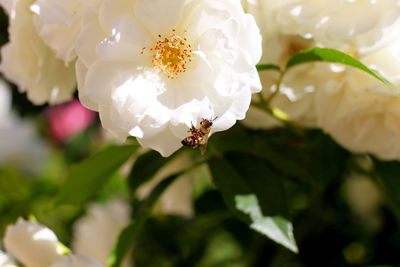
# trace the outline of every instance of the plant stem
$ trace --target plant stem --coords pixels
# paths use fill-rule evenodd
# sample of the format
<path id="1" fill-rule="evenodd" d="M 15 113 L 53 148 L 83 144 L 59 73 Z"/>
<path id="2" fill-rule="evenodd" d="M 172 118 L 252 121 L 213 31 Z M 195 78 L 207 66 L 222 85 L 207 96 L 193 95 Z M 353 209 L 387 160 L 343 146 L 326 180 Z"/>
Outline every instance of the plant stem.
<path id="1" fill-rule="evenodd" d="M 270 106 L 270 104 L 273 99 L 280 91 L 280 87 L 283 80 L 283 78 L 286 72 L 286 70 L 280 72 L 280 75 L 276 84 L 276 90 L 265 100 L 262 101 L 266 103 L 266 105 Z"/>

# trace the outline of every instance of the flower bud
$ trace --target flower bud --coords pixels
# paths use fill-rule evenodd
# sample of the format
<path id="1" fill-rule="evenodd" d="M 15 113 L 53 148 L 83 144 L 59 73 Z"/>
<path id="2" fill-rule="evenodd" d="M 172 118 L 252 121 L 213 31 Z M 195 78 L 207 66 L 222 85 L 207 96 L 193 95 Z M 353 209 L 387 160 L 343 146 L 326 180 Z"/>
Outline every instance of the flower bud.
<path id="1" fill-rule="evenodd" d="M 16 224 L 7 227 L 4 239 L 4 244 L 7 252 L 16 258 L 27 267 L 41 267 L 48 266 L 62 255 L 62 250 L 58 245 L 58 240 L 53 231 L 46 227 L 37 223 L 26 221 L 21 218 L 19 218 Z"/>

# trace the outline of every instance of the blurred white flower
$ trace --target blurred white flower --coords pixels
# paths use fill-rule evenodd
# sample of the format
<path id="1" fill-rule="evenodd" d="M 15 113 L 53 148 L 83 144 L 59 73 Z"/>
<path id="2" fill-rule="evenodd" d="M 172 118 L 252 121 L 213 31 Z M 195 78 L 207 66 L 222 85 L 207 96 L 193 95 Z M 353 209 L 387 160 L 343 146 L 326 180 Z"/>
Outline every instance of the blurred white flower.
<path id="1" fill-rule="evenodd" d="M 322 80 L 329 78 L 330 71 L 319 67 L 314 64 L 306 64 L 294 68 L 287 72 L 280 86 L 279 93 L 275 95 L 270 103 L 272 107 L 278 108 L 284 112 L 295 122 L 306 127 L 316 127 L 316 119 L 314 99 L 315 91 Z M 274 53 L 263 53 L 262 62 L 275 64 L 279 66 L 283 69 L 288 59 L 298 52 L 302 50 L 310 48 L 315 44 L 312 40 L 308 40 L 298 36 L 285 35 L 277 33 L 271 35 L 263 40 L 263 51 L 274 51 Z M 254 107 L 250 107 L 243 124 L 252 128 L 265 129 L 281 125 L 279 121 L 264 111 Z M 267 70 L 260 72 L 260 77 L 263 88 L 262 95 L 266 101 L 276 90 L 276 84 L 279 78 L 279 74 L 277 71 Z M 253 97 L 254 101 L 258 101 L 256 97 Z"/>
<path id="2" fill-rule="evenodd" d="M 76 58 L 75 47 L 76 42 L 81 29 L 81 18 L 88 10 L 90 8 L 96 4 L 97 0 L 37 0 L 30 8 L 36 15 L 34 19 L 35 26 L 39 35 L 49 47 L 56 51 L 57 58 L 70 62 Z"/>
<path id="3" fill-rule="evenodd" d="M 35 125 L 32 121 L 20 118 L 17 115 L 10 113 L 5 123 L 0 123 L 0 166 L 10 166 L 21 170 L 29 174 L 34 174 L 40 171 L 49 155 L 49 147 L 47 143 L 38 136 Z"/>
<path id="4" fill-rule="evenodd" d="M 75 89 L 75 74 L 73 65 L 66 66 L 64 62 L 56 58 L 55 53 L 48 47 L 45 44 L 36 32 L 33 20 L 33 14 L 30 10 L 30 6 L 34 0 L 15 0 L 11 2 L 8 0 L 0 0 L 0 4 L 5 5 L 6 9 L 9 13 L 10 22 L 9 27 L 9 36 L 10 42 L 1 48 L 1 60 L 0 69 L 8 79 L 17 84 L 22 92 L 27 92 L 27 96 L 34 104 L 41 104 L 48 102 L 52 104 L 64 101 L 70 99 Z"/>
<path id="5" fill-rule="evenodd" d="M 191 217 L 194 215 L 193 200 L 193 177 L 189 174 L 181 177 L 172 184 L 163 194 L 160 199 L 159 203 L 161 211 L 166 214 L 171 214 L 183 216 L 187 217 Z"/>
<path id="6" fill-rule="evenodd" d="M 193 216 L 194 212 L 193 203 L 193 174 L 190 172 L 184 174 L 171 184 L 158 200 L 157 207 L 158 211 L 165 214 L 171 214 L 189 217 Z M 138 190 L 138 196 L 141 198 L 147 197 L 157 184 L 168 176 L 181 172 L 190 167 L 193 163 L 187 153 L 180 153 L 159 170 L 153 179 L 140 187 Z"/>
<path id="7" fill-rule="evenodd" d="M 252 16 L 244 14 L 239 0 L 208 1 L 160 0 L 155 1 L 139 0 L 134 1 L 114 0 L 103 0 L 99 7 L 98 13 L 86 14 L 83 20 L 82 31 L 75 48 L 79 57 L 77 64 L 78 87 L 81 101 L 88 107 L 99 111 L 103 126 L 120 139 L 124 139 L 128 135 L 136 136 L 142 145 L 157 150 L 164 156 L 168 156 L 179 148 L 181 139 L 185 137 L 192 121 L 195 125 L 203 118 L 217 118 L 214 123 L 213 132 L 225 130 L 235 124 L 236 120 L 243 119 L 250 103 L 252 93 L 261 89 L 258 75 L 255 66 L 261 55 L 261 36 Z"/>
<path id="8" fill-rule="evenodd" d="M 0 267 L 18 267 L 7 254 L 0 250 Z"/>
<path id="9" fill-rule="evenodd" d="M 312 38 L 324 46 L 334 48 L 341 49 L 345 46 L 356 47 L 360 50 L 376 45 L 386 37 L 400 17 L 400 1 L 396 0 L 383 0 L 375 1 L 353 0 L 290 0 L 286 1 L 279 1 L 279 4 L 273 4 L 277 7 L 274 16 L 283 34 L 298 34 L 306 38 Z M 261 0 L 262 3 L 268 6 L 271 0 Z"/>
<path id="10" fill-rule="evenodd" d="M 255 16 L 263 35 L 263 52 L 262 62 L 275 64 L 284 67 L 288 59 L 297 52 L 317 45 L 337 48 L 359 55 L 367 54 L 389 43 L 399 34 L 396 30 L 400 13 L 400 1 L 396 0 L 372 1 L 356 1 L 337 0 L 333 1 L 322 0 L 294 0 L 282 1 L 260 0 L 247 0 L 244 4 L 249 12 Z M 280 91 L 271 102 L 272 106 L 281 109 L 294 121 L 306 127 L 317 127 L 315 100 L 315 92 L 326 87 L 326 83 L 334 83 L 338 76 L 337 65 L 330 69 L 322 64 L 307 64 L 292 69 L 287 72 L 283 80 Z M 243 124 L 255 128 L 267 128 L 278 126 L 279 122 L 263 111 L 251 107 Z M 263 96 L 267 99 L 276 89 L 275 85 L 278 79 L 278 73 L 271 71 L 262 71 L 260 75 L 263 87 Z M 270 53 L 266 51 L 275 51 Z"/>
<path id="11" fill-rule="evenodd" d="M 62 248 L 59 246 L 57 238 L 53 231 L 46 227 L 37 223 L 26 221 L 21 218 L 20 217 L 15 225 L 9 225 L 6 229 L 4 240 L 4 245 L 8 254 L 12 255 L 27 267 L 41 267 L 48 266 L 57 259 L 62 256 Z"/>
<path id="12" fill-rule="evenodd" d="M 51 263 L 50 267 L 102 267 L 103 265 L 98 262 L 94 259 L 90 257 L 86 256 L 70 254 L 62 257 L 57 260 L 52 264 Z"/>
<path id="13" fill-rule="evenodd" d="M 355 173 L 351 173 L 346 179 L 344 185 L 344 193 L 349 205 L 352 209 L 354 214 L 362 219 L 362 223 L 366 225 L 370 230 L 376 230 L 381 224 L 381 217 L 379 214 L 379 207 L 382 203 L 382 198 L 381 194 L 379 190 L 369 177 Z"/>
<path id="14" fill-rule="evenodd" d="M 0 124 L 7 120 L 9 114 L 11 109 L 12 99 L 11 93 L 11 89 L 8 85 L 4 80 L 0 79 Z"/>
<path id="15" fill-rule="evenodd" d="M 400 94 L 376 79 L 358 70 L 348 68 L 333 79 L 327 81 L 324 87 L 317 91 L 316 98 L 316 103 L 318 119 L 318 124 L 339 143 L 348 149 L 356 153 L 370 153 L 384 160 L 400 159 Z M 377 71 L 394 83 L 395 87 L 400 88 L 400 38 L 388 46 L 362 57 L 361 61 Z"/>
<path id="16" fill-rule="evenodd" d="M 302 50 L 311 48 L 316 45 L 315 40 L 302 38 L 298 33 L 289 34 L 284 32 L 284 28 L 277 19 L 277 14 L 285 5 L 286 1 L 254 0 L 247 0 L 244 4 L 247 11 L 255 17 L 263 36 L 263 53 L 261 63 L 271 63 L 280 66 L 283 70 L 287 61 L 296 53 Z M 288 115 L 290 119 L 301 125 L 308 127 L 314 127 L 316 124 L 316 118 L 314 100 L 314 94 L 318 84 L 315 78 L 320 76 L 325 77 L 326 73 L 318 68 L 315 68 L 313 64 L 307 64 L 292 69 L 287 73 L 281 84 L 279 93 L 275 95 L 270 103 L 272 107 L 279 109 Z M 264 111 L 254 107 L 250 107 L 243 124 L 249 127 L 259 129 L 266 129 L 282 125 L 278 120 Z M 269 99 L 271 95 L 276 91 L 276 84 L 279 78 L 279 72 L 268 70 L 259 72 L 263 89 L 262 94 L 265 100 Z M 255 97 L 253 97 L 254 102 L 259 100 Z"/>
<path id="17" fill-rule="evenodd" d="M 11 12 L 14 0 L 2 0 L 1 2 L 1 6 L 9 15 Z"/>
<path id="18" fill-rule="evenodd" d="M 36 131 L 35 125 L 32 121 L 18 117 L 11 109 L 11 94 L 9 86 L 2 80 L 0 80 L 0 167 L 9 166 L 21 170 L 29 174 L 34 174 L 40 171 L 49 154 L 49 146 L 44 140 L 39 137 Z"/>
<path id="19" fill-rule="evenodd" d="M 110 253 L 117 238 L 120 232 L 130 221 L 130 206 L 126 201 L 119 199 L 114 199 L 105 205 L 97 204 L 91 204 L 88 209 L 87 215 L 77 221 L 74 227 L 74 232 L 72 246 L 72 250 L 76 253 L 92 257 L 101 263 L 106 265 L 107 258 Z M 129 253 L 123 262 L 122 266 L 127 267 L 132 266 L 131 258 Z"/>

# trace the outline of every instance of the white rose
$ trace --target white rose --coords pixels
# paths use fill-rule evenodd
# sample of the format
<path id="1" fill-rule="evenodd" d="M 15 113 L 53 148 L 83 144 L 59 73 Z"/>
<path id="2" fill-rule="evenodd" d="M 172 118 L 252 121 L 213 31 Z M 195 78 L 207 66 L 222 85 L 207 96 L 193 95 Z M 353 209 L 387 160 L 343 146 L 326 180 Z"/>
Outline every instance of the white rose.
<path id="1" fill-rule="evenodd" d="M 49 47 L 56 51 L 57 58 L 61 59 L 67 62 L 74 60 L 76 56 L 75 49 L 75 45 L 79 34 L 81 30 L 81 19 L 90 7 L 95 7 L 97 0 L 38 0 L 29 8 L 36 14 L 34 18 L 35 26 L 39 35 Z"/>
<path id="2" fill-rule="evenodd" d="M 50 229 L 42 225 L 28 221 L 19 218 L 15 225 L 9 225 L 6 229 L 4 240 L 4 244 L 7 252 L 16 258 L 27 267 L 39 267 L 48 266 L 58 258 L 62 256 L 62 250 L 59 246 L 57 237 Z"/>
<path id="3" fill-rule="evenodd" d="M 0 0 L 0 4 L 5 4 L 9 12 L 10 23 L 9 30 L 9 36 L 10 42 L 1 48 L 1 60 L 0 69 L 7 78 L 18 85 L 20 90 L 27 93 L 27 97 L 35 104 L 41 104 L 48 102 L 52 104 L 64 101 L 71 98 L 75 88 L 75 77 L 73 64 L 67 67 L 63 61 L 57 59 L 55 53 L 48 47 L 43 42 L 36 32 L 33 20 L 33 14 L 30 10 L 30 6 L 34 0 L 15 0 L 11 2 L 6 0 Z"/>
<path id="4" fill-rule="evenodd" d="M 108 257 L 121 230 L 129 223 L 130 215 L 130 207 L 128 203 L 119 199 L 114 199 L 105 205 L 97 204 L 91 204 L 88 209 L 88 214 L 76 222 L 74 226 L 74 236 L 72 244 L 72 248 L 75 253 L 77 253 L 90 256 L 105 265 Z M 132 266 L 130 256 L 128 255 L 123 262 L 123 266 L 127 267 Z"/>
<path id="5" fill-rule="evenodd" d="M 124 139 L 128 135 L 136 136 L 143 146 L 153 148 L 166 157 L 181 147 L 180 141 L 186 136 L 191 123 L 196 124 L 203 118 L 218 118 L 214 121 L 213 132 L 225 130 L 235 124 L 236 120 L 243 119 L 250 103 L 252 93 L 261 89 L 258 75 L 255 66 L 261 55 L 261 37 L 253 18 L 249 15 L 245 15 L 238 0 L 208 1 L 188 1 L 178 0 L 168 1 L 156 0 L 116 1 L 104 0 L 100 6 L 98 13 L 84 19 L 83 29 L 76 48 L 79 58 L 77 66 L 78 87 L 81 99 L 85 105 L 99 111 L 103 126 L 119 138 Z M 97 55 L 93 52 L 97 44 Z"/>
<path id="6" fill-rule="evenodd" d="M 319 125 L 339 143 L 348 149 L 356 153 L 370 153 L 384 160 L 400 159 L 400 94 L 376 79 L 360 71 L 350 68 L 342 73 L 338 73 L 338 77 L 327 82 L 324 87 L 317 91 L 316 104 Z M 360 59 L 367 65 L 375 69 L 394 83 L 396 87 L 400 89 L 400 55 L 399 51 L 400 39 L 390 45 Z"/>
<path id="7" fill-rule="evenodd" d="M 10 258 L 7 254 L 0 250 L 0 267 L 18 267 Z"/>
<path id="8" fill-rule="evenodd" d="M 103 265 L 98 262 L 94 259 L 90 257 L 86 256 L 78 255 L 70 254 L 72 255 L 67 255 L 62 257 L 54 262 L 54 263 L 49 266 L 51 267 L 102 267 Z"/>

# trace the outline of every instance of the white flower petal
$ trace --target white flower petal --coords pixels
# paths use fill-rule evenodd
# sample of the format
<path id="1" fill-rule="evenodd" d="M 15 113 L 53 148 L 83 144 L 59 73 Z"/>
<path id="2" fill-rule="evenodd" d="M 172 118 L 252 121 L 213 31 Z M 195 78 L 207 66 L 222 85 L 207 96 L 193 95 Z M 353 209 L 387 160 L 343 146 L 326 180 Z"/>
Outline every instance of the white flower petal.
<path id="1" fill-rule="evenodd" d="M 134 9 L 135 15 L 152 34 L 156 35 L 165 33 L 170 31 L 175 28 L 179 21 L 184 7 L 184 0 L 167 0 L 169 1 L 161 0 L 137 0 Z"/>
<path id="2" fill-rule="evenodd" d="M 167 157 L 169 156 L 181 147 L 181 146 L 180 142 L 182 138 L 175 136 L 169 128 L 169 126 L 164 126 L 162 130 L 156 135 L 152 136 L 148 138 L 139 138 L 137 139 L 140 144 L 144 147 L 147 147 L 155 150 L 159 152 L 162 156 Z"/>
<path id="3" fill-rule="evenodd" d="M 102 41 L 97 48 L 97 53 L 101 59 L 108 61 L 143 61 L 146 56 L 142 54 L 143 48 L 150 47 L 151 39 L 147 32 L 138 24 L 132 16 L 126 15 L 122 15 L 116 19 L 112 31 L 112 35 Z"/>
<path id="4" fill-rule="evenodd" d="M 105 33 L 98 22 L 97 13 L 92 12 L 88 12 L 83 19 L 83 25 L 81 28 L 81 32 L 77 40 L 75 48 L 77 54 L 80 60 L 88 67 L 89 67 L 96 61 L 97 57 L 96 48 L 97 44 L 101 42 L 105 37 Z"/>
<path id="5" fill-rule="evenodd" d="M 56 261 L 49 266 L 51 267 L 102 267 L 104 266 L 92 258 L 91 257 L 79 255 L 71 254 L 72 255 L 68 255 L 64 256 Z"/>
<path id="6" fill-rule="evenodd" d="M 98 112 L 99 110 L 100 119 L 104 128 L 109 130 L 112 135 L 120 141 L 123 142 L 125 141 L 128 135 L 128 133 L 123 129 L 116 127 L 112 119 L 111 118 L 111 108 L 106 106 L 100 106 Z"/>
<path id="7" fill-rule="evenodd" d="M 81 103 L 86 107 L 93 110 L 98 110 L 98 105 L 89 98 L 86 93 L 85 85 L 85 81 L 88 70 L 88 69 L 83 62 L 79 59 L 78 59 L 75 66 L 77 81 L 77 85 L 79 89 L 80 87 L 79 94 L 79 98 Z"/>
<path id="8" fill-rule="evenodd" d="M 86 76 L 85 83 L 86 84 L 84 94 L 91 98 L 93 102 L 99 103 L 108 99 L 110 99 L 112 90 L 117 87 L 123 84 L 128 80 L 132 79 L 138 75 L 138 71 L 133 68 L 135 67 L 128 63 L 108 62 L 98 61 L 90 67 Z"/>
<path id="9" fill-rule="evenodd" d="M 106 34 L 111 34 L 114 22 L 120 15 L 129 14 L 133 13 L 134 4 L 137 0 L 103 0 L 99 10 L 97 22 L 100 23 L 101 27 Z"/>
<path id="10" fill-rule="evenodd" d="M 9 114 L 11 107 L 12 102 L 11 89 L 9 85 L 3 80 L 0 80 L 0 121 L 2 121 L 3 116 L 4 118 Z"/>
<path id="11" fill-rule="evenodd" d="M 18 267 L 11 259 L 7 254 L 0 250 L 0 267 Z"/>
<path id="12" fill-rule="evenodd" d="M 13 8 L 13 6 L 15 2 L 14 0 L 0 0 L 0 3 L 2 7 L 6 11 L 9 16 L 10 16 Z"/>
<path id="13" fill-rule="evenodd" d="M 4 244 L 7 252 L 14 256 L 25 265 L 31 267 L 39 267 L 48 266 L 61 256 L 62 251 L 58 247 L 58 240 L 54 233 L 50 229 L 39 224 L 26 221 L 20 218 L 15 225 L 10 225 L 7 227 L 4 239 Z"/>
<path id="14" fill-rule="evenodd" d="M 129 222 L 130 218 L 130 207 L 127 201 L 120 199 L 113 199 L 104 205 L 96 203 L 90 204 L 86 215 L 78 220 L 74 225 L 74 236 L 72 244 L 73 252 L 92 257 L 104 265 L 106 265 L 107 259 L 120 232 Z M 132 266 L 131 260 L 131 255 L 128 254 L 122 266 L 127 267 Z"/>

